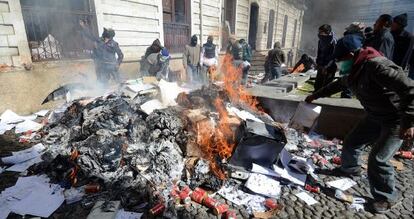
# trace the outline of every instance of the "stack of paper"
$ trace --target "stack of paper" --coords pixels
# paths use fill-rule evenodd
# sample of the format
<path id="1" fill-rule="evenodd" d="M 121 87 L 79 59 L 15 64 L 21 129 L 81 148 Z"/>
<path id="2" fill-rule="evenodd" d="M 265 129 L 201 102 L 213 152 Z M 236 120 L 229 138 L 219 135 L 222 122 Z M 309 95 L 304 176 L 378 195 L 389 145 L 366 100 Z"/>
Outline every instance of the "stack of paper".
<path id="1" fill-rule="evenodd" d="M 42 125 L 34 121 L 37 117 L 39 115 L 41 116 L 46 114 L 44 110 L 32 115 L 26 116 L 20 116 L 10 110 L 5 110 L 0 117 L 0 134 L 4 134 L 5 132 L 10 130 L 16 127 L 16 129 L 15 133 L 17 134 L 29 131 L 37 131 L 42 128 Z"/>
<path id="2" fill-rule="evenodd" d="M 40 176 L 20 177 L 14 186 L 6 189 L 0 194 L 0 218 L 6 218 L 10 212 L 22 215 L 31 215 L 48 218 L 64 201 L 63 190 L 58 184 L 50 184 L 47 176 Z"/>
<path id="3" fill-rule="evenodd" d="M 39 143 L 30 148 L 20 151 L 16 152 L 12 152 L 12 156 L 4 157 L 2 158 L 2 162 L 6 164 L 15 164 L 5 170 L 9 171 L 22 172 L 26 171 L 29 167 L 36 163 L 38 163 L 42 161 L 41 157 L 42 153 L 42 152 L 45 148 L 44 144 Z"/>

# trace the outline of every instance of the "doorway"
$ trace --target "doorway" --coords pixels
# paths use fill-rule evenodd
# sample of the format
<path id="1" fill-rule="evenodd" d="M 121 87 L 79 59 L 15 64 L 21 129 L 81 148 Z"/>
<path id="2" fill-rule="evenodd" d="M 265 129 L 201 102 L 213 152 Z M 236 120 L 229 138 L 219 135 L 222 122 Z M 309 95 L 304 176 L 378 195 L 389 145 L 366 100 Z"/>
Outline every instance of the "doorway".
<path id="1" fill-rule="evenodd" d="M 269 50 L 272 46 L 273 38 L 274 25 L 275 19 L 275 14 L 274 10 L 270 10 L 269 17 L 269 23 L 268 32 L 267 43 L 267 47 Z"/>
<path id="2" fill-rule="evenodd" d="M 256 48 L 257 33 L 258 25 L 258 21 L 259 7 L 257 3 L 252 3 L 251 6 L 250 12 L 249 31 L 249 43 L 252 49 L 255 50 Z"/>

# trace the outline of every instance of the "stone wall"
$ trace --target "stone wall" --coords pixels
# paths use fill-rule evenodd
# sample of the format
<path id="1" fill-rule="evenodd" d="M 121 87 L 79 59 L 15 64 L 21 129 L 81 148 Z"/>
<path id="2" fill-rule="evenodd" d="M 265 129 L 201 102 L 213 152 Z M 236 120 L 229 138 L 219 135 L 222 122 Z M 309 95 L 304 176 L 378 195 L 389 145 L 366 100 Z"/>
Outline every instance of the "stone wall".
<path id="1" fill-rule="evenodd" d="M 116 31 L 115 39 L 119 44 L 125 56 L 125 61 L 138 61 L 144 53 L 146 49 L 155 39 L 159 38 L 163 43 L 163 29 L 162 0 L 116 0 L 95 0 L 95 5 L 98 29 L 101 34 L 103 27 L 112 28 Z"/>
<path id="2" fill-rule="evenodd" d="M 31 63 L 31 59 L 30 52 L 28 45 L 24 23 L 20 4 L 20 0 L 2 0 L 0 3 L 0 65 L 5 64 L 11 66 L 19 66 L 25 63 Z"/>

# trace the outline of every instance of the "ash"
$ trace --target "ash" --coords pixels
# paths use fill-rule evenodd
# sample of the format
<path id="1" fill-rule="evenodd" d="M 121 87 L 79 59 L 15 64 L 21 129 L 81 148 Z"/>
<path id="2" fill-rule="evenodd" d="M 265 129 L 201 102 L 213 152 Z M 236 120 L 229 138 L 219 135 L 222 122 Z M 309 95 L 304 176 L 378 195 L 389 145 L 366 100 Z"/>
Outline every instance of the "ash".
<path id="1" fill-rule="evenodd" d="M 78 179 L 83 176 L 89 180 L 94 177 L 103 181 L 105 186 L 118 193 L 111 198 L 131 196 L 131 190 L 140 191 L 140 196 L 155 196 L 160 195 L 166 197 L 173 180 L 180 180 L 184 168 L 182 151 L 179 146 L 186 143 L 186 134 L 184 130 L 184 124 L 177 109 L 171 108 L 155 111 L 148 116 L 139 110 L 139 105 L 143 102 L 143 98 L 130 99 L 121 94 L 116 93 L 103 97 L 99 97 L 88 103 L 77 101 L 73 102 L 64 112 L 54 116 L 55 122 L 51 123 L 44 129 L 45 135 L 43 142 L 51 146 L 45 157 L 49 157 L 49 167 L 46 173 L 56 179 L 65 177 L 57 177 L 56 171 L 50 171 L 53 162 L 57 155 L 69 155 L 71 151 L 75 149 L 80 152 L 77 162 L 81 171 L 78 175 Z M 130 203 L 131 206 L 137 203 Z"/>

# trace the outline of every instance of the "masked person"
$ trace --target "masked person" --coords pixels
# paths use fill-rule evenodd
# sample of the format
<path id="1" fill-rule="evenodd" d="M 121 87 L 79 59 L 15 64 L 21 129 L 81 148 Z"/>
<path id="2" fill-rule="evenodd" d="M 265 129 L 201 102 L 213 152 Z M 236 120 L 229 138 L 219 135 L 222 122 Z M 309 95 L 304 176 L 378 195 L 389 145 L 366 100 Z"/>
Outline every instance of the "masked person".
<path id="1" fill-rule="evenodd" d="M 191 36 L 191 40 L 190 44 L 185 46 L 185 49 L 183 55 L 183 65 L 186 70 L 187 76 L 187 80 L 189 83 L 193 83 L 200 80 L 198 72 L 200 63 L 200 59 L 201 49 L 197 42 L 198 42 L 198 39 L 196 35 Z"/>
<path id="2" fill-rule="evenodd" d="M 391 32 L 393 36 L 394 40 L 394 47 L 393 62 L 398 65 L 403 69 L 407 67 L 411 59 L 414 43 L 414 39 L 413 35 L 409 32 L 404 29 L 407 25 L 407 14 L 402 14 L 393 18 L 393 22 L 391 28 Z M 414 79 L 414 75 L 409 75 L 410 79 Z"/>
<path id="3" fill-rule="evenodd" d="M 158 80 L 162 79 L 168 81 L 174 81 L 176 80 L 176 76 L 171 75 L 170 72 L 169 65 L 170 57 L 168 49 L 164 47 L 159 53 L 153 53 L 149 55 L 146 59 L 149 65 L 148 71 L 148 75 L 156 77 Z"/>
<path id="4" fill-rule="evenodd" d="M 150 72 L 149 71 L 152 66 L 154 69 L 154 64 L 157 65 L 159 56 L 160 53 L 163 48 L 159 39 L 157 39 L 153 41 L 153 42 L 146 50 L 145 54 L 141 58 L 140 67 L 140 71 L 141 75 L 145 76 L 149 76 L 150 74 Z M 154 72 L 154 71 L 155 70 L 151 71 Z"/>
<path id="5" fill-rule="evenodd" d="M 94 60 L 95 62 L 96 74 L 98 82 L 106 85 L 109 81 L 111 77 L 117 82 L 120 82 L 120 76 L 118 71 L 119 67 L 122 62 L 124 56 L 117 42 L 113 40 L 115 35 L 115 31 L 111 29 L 104 28 L 101 38 L 93 36 L 87 29 L 86 31 L 86 25 L 84 21 L 80 21 L 80 26 L 83 28 L 82 35 L 86 37 L 95 43 L 95 48 L 93 52 Z"/>
<path id="6" fill-rule="evenodd" d="M 374 28 L 373 37 L 365 43 L 364 42 L 364 46 L 372 47 L 383 54 L 386 57 L 391 60 L 393 59 L 394 47 L 394 39 L 390 31 L 390 29 L 392 22 L 392 16 L 387 14 L 382 14 L 376 21 L 374 25 Z"/>
<path id="7" fill-rule="evenodd" d="M 252 52 L 252 50 L 250 46 L 246 41 L 245 39 L 241 39 L 240 38 L 239 43 L 242 47 L 242 55 L 243 65 L 242 63 L 243 71 L 243 76 L 242 80 L 246 81 L 247 79 L 249 70 L 251 66 Z M 244 83 L 246 83 L 245 81 Z"/>
<path id="8" fill-rule="evenodd" d="M 270 73 L 270 77 L 269 80 L 271 80 L 279 78 L 282 76 L 282 69 L 281 67 L 284 62 L 285 64 L 285 55 L 281 48 L 281 46 L 280 42 L 275 42 L 273 49 L 269 51 L 267 56 L 268 60 L 269 69 Z"/>
<path id="9" fill-rule="evenodd" d="M 333 54 L 335 49 L 336 41 L 334 34 L 330 25 L 326 24 L 320 26 L 318 31 L 318 39 L 319 37 L 317 56 L 316 60 L 317 68 L 317 74 L 314 87 L 314 91 L 318 90 L 322 87 L 328 84 L 334 80 L 335 74 L 337 67 L 335 63 Z"/>
<path id="10" fill-rule="evenodd" d="M 213 43 L 214 37 L 212 36 L 208 36 L 207 41 L 203 46 L 201 50 L 200 59 L 200 65 L 202 65 L 201 81 L 202 79 L 203 83 L 205 83 L 210 79 L 209 72 L 210 72 L 215 68 L 218 66 L 218 46 Z"/>
<path id="11" fill-rule="evenodd" d="M 401 145 L 402 139 L 412 140 L 414 136 L 414 82 L 405 76 L 402 69 L 371 47 L 361 48 L 362 42 L 361 36 L 350 34 L 339 40 L 335 51 L 335 57 L 340 63 L 341 71 L 349 72 L 349 74 L 329 84 L 306 98 L 309 103 L 316 99 L 329 96 L 340 91 L 345 87 L 351 88 L 365 110 L 365 116 L 353 130 L 345 138 L 341 156 L 342 164 L 340 168 L 334 169 L 334 173 L 341 176 L 356 176 L 361 174 L 361 161 L 360 157 L 366 144 L 372 145 L 368 160 L 368 178 L 372 195 L 374 199 L 371 208 L 378 213 L 383 213 L 389 210 L 395 203 L 397 199 L 397 191 L 395 187 L 394 168 L 390 161 Z"/>

